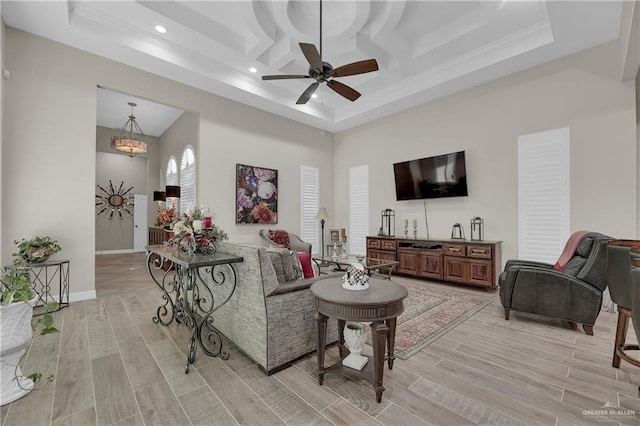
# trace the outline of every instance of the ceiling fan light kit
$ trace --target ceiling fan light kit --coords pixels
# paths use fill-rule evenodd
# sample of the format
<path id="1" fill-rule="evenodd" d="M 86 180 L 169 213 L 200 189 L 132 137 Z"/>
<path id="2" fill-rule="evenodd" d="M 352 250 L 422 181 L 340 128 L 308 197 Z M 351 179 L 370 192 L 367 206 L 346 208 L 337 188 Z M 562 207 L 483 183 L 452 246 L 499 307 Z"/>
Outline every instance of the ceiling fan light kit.
<path id="1" fill-rule="evenodd" d="M 361 96 L 359 92 L 352 88 L 334 79 L 334 77 L 343 77 L 361 74 L 376 71 L 379 69 L 376 59 L 370 59 L 347 64 L 334 69 L 331 64 L 322 60 L 322 0 L 320 0 L 320 52 L 313 44 L 305 43 L 299 43 L 302 52 L 310 66 L 308 75 L 270 75 L 262 76 L 262 80 L 299 79 L 311 78 L 316 80 L 302 94 L 298 99 L 296 104 L 306 104 L 315 92 L 321 83 L 326 83 L 327 86 L 343 97 L 353 102 Z"/>

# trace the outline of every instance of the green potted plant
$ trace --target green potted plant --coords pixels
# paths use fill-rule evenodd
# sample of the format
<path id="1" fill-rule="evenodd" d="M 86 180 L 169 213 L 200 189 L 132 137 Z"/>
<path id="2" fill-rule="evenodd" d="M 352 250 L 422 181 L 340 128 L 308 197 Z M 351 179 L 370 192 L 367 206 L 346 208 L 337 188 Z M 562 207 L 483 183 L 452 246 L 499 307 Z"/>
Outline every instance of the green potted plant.
<path id="1" fill-rule="evenodd" d="M 14 243 L 18 248 L 18 252 L 12 254 L 15 256 L 21 258 L 26 262 L 33 263 L 44 262 L 52 255 L 60 251 L 61 248 L 57 241 L 52 239 L 48 236 L 41 237 L 37 236 L 29 240 L 22 239 L 19 241 L 15 240 Z"/>
<path id="2" fill-rule="evenodd" d="M 47 313 L 34 320 L 33 309 L 38 300 L 38 296 L 34 294 L 30 281 L 30 271 L 18 261 L 15 267 L 5 270 L 0 279 L 0 340 L 2 344 L 0 348 L 0 406 L 12 402 L 28 394 L 41 379 L 42 373 L 36 373 L 26 376 L 22 374 L 20 363 L 30 344 L 33 332 L 39 329 L 41 335 L 59 331 L 53 326 L 53 317 Z M 45 306 L 45 313 L 57 309 L 57 303 L 51 302 Z M 50 376 L 46 382 L 50 382 L 53 378 Z"/>

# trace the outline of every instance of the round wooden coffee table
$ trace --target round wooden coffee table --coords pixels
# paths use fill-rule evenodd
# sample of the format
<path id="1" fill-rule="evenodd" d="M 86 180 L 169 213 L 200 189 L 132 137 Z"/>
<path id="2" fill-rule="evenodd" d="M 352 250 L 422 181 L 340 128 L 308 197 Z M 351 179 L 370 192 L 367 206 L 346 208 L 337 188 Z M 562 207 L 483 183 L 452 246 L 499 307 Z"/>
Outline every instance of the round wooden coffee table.
<path id="1" fill-rule="evenodd" d="M 370 287 L 366 290 L 349 290 L 342 288 L 342 281 L 340 277 L 319 280 L 309 288 L 317 300 L 316 320 L 317 324 L 317 355 L 319 382 L 322 386 L 325 373 L 339 372 L 359 375 L 373 383 L 377 402 L 381 402 L 383 388 L 383 373 L 386 347 L 389 370 L 393 368 L 396 319 L 404 311 L 403 300 L 409 293 L 406 288 L 393 282 L 374 278 L 370 278 Z M 373 347 L 373 362 L 368 362 L 361 371 L 350 368 L 342 365 L 342 360 L 350 353 L 344 344 L 344 328 L 346 321 L 367 322 L 371 323 Z M 330 317 L 338 319 L 340 361 L 329 367 L 324 368 L 327 320 Z"/>

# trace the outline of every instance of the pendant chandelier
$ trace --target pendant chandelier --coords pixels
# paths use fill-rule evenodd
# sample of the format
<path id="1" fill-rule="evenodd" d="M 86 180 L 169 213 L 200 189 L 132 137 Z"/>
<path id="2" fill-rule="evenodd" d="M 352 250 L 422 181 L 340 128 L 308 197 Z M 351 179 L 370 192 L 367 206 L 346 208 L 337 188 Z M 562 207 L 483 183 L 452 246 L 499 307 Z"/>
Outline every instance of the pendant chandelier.
<path id="1" fill-rule="evenodd" d="M 111 140 L 111 147 L 118 151 L 125 153 L 132 157 L 135 155 L 146 153 L 148 150 L 148 146 L 144 140 L 144 135 L 133 114 L 133 108 L 138 104 L 131 102 L 127 102 L 131 107 L 131 114 L 126 122 L 121 129 L 119 136 L 114 136 Z"/>

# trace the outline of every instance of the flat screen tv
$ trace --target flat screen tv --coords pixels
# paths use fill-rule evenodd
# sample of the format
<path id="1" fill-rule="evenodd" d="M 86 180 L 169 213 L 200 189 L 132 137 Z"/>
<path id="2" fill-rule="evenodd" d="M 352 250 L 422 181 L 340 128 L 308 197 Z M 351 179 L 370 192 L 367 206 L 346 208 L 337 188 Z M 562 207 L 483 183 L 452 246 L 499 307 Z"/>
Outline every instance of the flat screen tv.
<path id="1" fill-rule="evenodd" d="M 466 176 L 465 157 L 464 151 L 396 163 L 394 165 L 394 172 L 397 200 L 430 199 L 434 198 L 468 196 Z"/>

